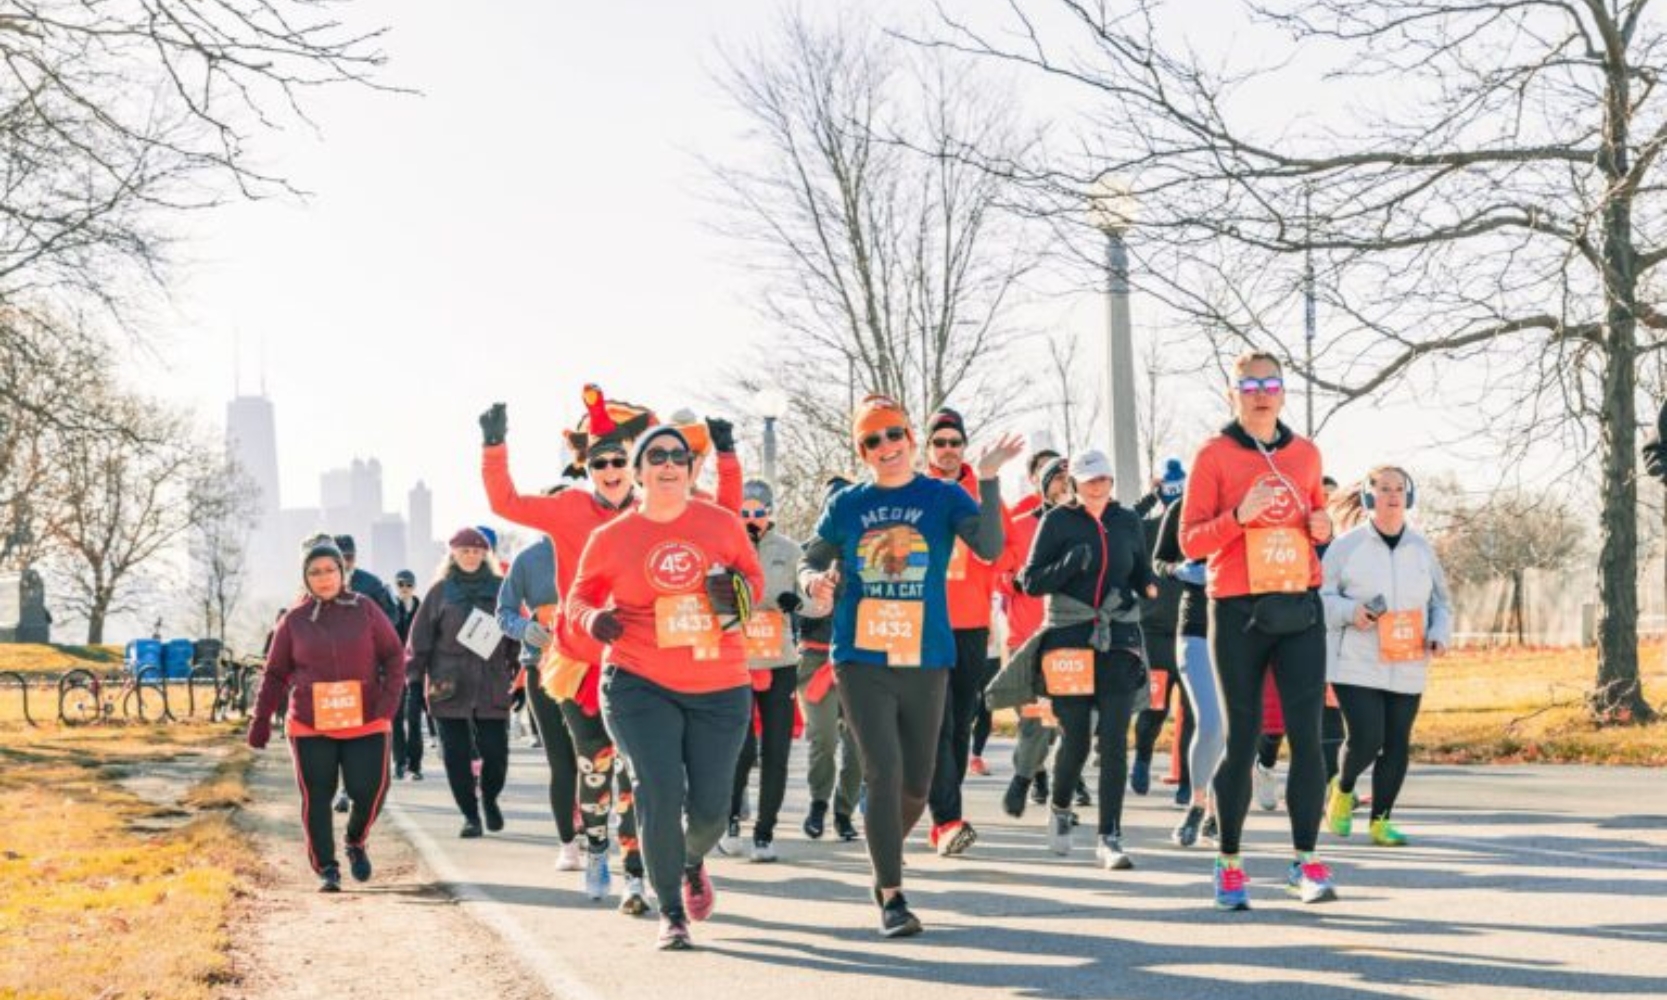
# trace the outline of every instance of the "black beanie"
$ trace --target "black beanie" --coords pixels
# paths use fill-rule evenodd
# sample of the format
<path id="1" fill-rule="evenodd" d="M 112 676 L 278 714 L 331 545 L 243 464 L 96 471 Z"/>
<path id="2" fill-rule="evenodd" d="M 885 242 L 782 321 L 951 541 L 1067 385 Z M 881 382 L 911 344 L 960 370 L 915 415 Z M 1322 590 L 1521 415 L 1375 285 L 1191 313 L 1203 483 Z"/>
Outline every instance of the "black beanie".
<path id="1" fill-rule="evenodd" d="M 934 413 L 928 421 L 927 430 L 928 436 L 945 427 L 951 427 L 960 433 L 964 440 L 968 436 L 963 418 L 959 412 L 951 408 L 943 407 Z"/>

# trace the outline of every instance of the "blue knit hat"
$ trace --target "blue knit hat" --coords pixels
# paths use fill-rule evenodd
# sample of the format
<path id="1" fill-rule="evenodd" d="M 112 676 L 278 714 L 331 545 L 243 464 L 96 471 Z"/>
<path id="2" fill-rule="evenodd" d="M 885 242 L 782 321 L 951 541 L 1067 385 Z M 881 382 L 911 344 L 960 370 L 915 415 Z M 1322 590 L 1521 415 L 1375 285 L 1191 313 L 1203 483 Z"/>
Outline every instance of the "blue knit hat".
<path id="1" fill-rule="evenodd" d="M 1161 478 L 1158 490 L 1161 498 L 1166 505 L 1174 502 L 1182 497 L 1185 488 L 1186 474 L 1185 470 L 1180 459 L 1172 457 L 1166 460 L 1164 472 Z"/>

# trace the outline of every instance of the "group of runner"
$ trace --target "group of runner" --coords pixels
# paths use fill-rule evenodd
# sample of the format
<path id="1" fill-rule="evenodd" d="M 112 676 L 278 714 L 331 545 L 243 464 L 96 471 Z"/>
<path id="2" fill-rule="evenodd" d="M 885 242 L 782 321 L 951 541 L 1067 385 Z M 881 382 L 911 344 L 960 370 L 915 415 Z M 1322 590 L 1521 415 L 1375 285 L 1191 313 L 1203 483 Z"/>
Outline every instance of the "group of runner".
<path id="1" fill-rule="evenodd" d="M 1328 505 L 1318 449 L 1278 420 L 1285 396 L 1278 360 L 1256 352 L 1236 359 L 1227 393 L 1233 418 L 1184 465 L 1171 461 L 1140 505 L 1115 501 L 1111 463 L 1101 451 L 1030 456 L 1031 494 L 1009 511 L 1002 501 L 999 473 L 1024 450 L 1019 437 L 1000 435 L 971 457 L 965 419 L 945 407 L 917 426 L 896 400 L 870 395 L 852 413 L 851 441 L 865 475 L 830 481 L 813 533 L 803 546 L 775 530 L 772 484 L 744 480 L 729 424 L 612 401 L 587 385 L 584 416 L 566 436 L 579 484 L 523 495 L 510 477 L 505 405 L 482 413 L 482 479 L 494 514 L 544 534 L 501 573 L 477 528 L 461 529 L 401 648 L 387 617 L 346 586 L 339 550 L 314 545 L 303 558 L 304 595 L 279 624 L 249 741 L 264 746 L 272 712 L 285 691 L 311 861 L 326 890 L 341 885 L 326 802 L 343 775 L 352 805 L 345 846 L 352 876 L 371 877 L 365 841 L 387 787 L 388 734 L 408 672 L 426 695 L 466 838 L 501 829 L 510 693 L 520 666 L 547 759 L 560 869 L 582 870 L 583 891 L 597 901 L 611 894 L 610 838 L 616 836 L 626 875 L 619 909 L 637 915 L 658 904 L 661 949 L 689 948 L 691 925 L 712 915 L 718 893 L 704 861 L 713 849 L 772 862 L 792 740 L 801 722 L 810 747 L 808 838 L 825 836 L 830 809 L 839 839 L 865 839 L 881 934 L 900 938 L 923 929 L 904 893 L 904 841 L 928 812 L 927 842 L 945 858 L 968 853 L 979 836 L 965 814 L 961 790 L 990 709 L 1017 708 L 1020 726 L 1003 811 L 1018 818 L 1031 800 L 1046 803 L 1047 849 L 1069 856 L 1079 809 L 1097 801 L 1095 863 L 1112 871 L 1134 866 L 1121 826 L 1125 788 L 1144 795 L 1168 686 L 1150 684 L 1156 670 L 1184 691 L 1185 741 L 1177 846 L 1216 841 L 1215 905 L 1228 910 L 1250 905 L 1239 842 L 1255 784 L 1268 690 L 1277 701 L 1291 758 L 1285 792 L 1293 854 L 1283 881 L 1305 903 L 1336 898 L 1333 872 L 1315 854 L 1321 826 L 1349 835 L 1362 772 L 1372 769 L 1371 840 L 1391 847 L 1407 842 L 1391 822 L 1429 659 L 1444 652 L 1452 628 L 1445 583 L 1432 547 L 1405 519 L 1416 493 L 1405 470 L 1381 465 Z M 1332 695 L 1346 723 L 1347 741 L 1331 778 L 1321 720 Z M 740 830 L 753 765 L 762 775 L 749 843 Z M 696 485 L 715 455 L 716 495 Z M 1128 731 L 1142 708 L 1136 748 L 1131 769 Z M 1082 779 L 1097 754 L 1097 790 Z"/>

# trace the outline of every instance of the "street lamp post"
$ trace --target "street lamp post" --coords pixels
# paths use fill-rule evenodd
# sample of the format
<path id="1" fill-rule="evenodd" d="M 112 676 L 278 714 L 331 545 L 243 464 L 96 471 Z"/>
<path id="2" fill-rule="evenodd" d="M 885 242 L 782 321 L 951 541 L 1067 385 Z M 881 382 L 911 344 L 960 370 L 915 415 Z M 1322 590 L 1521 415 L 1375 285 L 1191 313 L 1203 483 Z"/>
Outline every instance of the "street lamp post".
<path id="1" fill-rule="evenodd" d="M 763 478 L 774 491 L 777 486 L 776 467 L 777 449 L 776 430 L 775 426 L 778 419 L 785 414 L 789 402 L 784 393 L 772 386 L 759 391 L 755 400 L 755 409 L 764 422 L 763 447 Z"/>
<path id="2" fill-rule="evenodd" d="M 1134 220 L 1135 201 L 1127 186 L 1114 178 L 1103 177 L 1096 184 L 1090 198 L 1090 220 L 1107 237 L 1107 369 L 1106 378 L 1108 430 L 1115 473 L 1115 496 L 1121 503 L 1132 504 L 1141 496 L 1136 388 L 1129 297 L 1129 261 L 1124 237 Z"/>

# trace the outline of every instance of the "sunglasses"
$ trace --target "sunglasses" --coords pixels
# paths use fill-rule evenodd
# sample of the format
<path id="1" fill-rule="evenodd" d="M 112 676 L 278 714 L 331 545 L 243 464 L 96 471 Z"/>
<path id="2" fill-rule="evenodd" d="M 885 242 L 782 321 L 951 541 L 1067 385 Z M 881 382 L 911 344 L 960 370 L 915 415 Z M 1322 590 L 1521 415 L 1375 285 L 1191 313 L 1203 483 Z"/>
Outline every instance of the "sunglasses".
<path id="1" fill-rule="evenodd" d="M 413 584 L 405 582 L 399 582 L 396 586 L 400 589 L 411 589 L 413 586 Z"/>
<path id="2" fill-rule="evenodd" d="M 764 509 L 744 509 L 740 511 L 740 516 L 744 519 L 767 519 L 770 513 Z"/>
<path id="3" fill-rule="evenodd" d="M 692 455 L 689 450 L 681 448 L 674 449 L 651 449 L 646 452 L 644 457 L 650 466 L 661 466 L 669 463 L 679 466 L 688 466 L 692 464 Z"/>
<path id="4" fill-rule="evenodd" d="M 1267 395 L 1277 395 L 1283 392 L 1283 380 L 1278 375 L 1264 378 L 1245 377 L 1238 380 L 1237 388 L 1240 393 L 1247 394 L 1261 393 Z"/>
<path id="5" fill-rule="evenodd" d="M 906 428 L 899 426 L 886 427 L 883 431 L 871 433 L 863 437 L 860 442 L 865 450 L 873 450 L 877 448 L 884 442 L 896 443 L 907 438 L 909 432 Z"/>
<path id="6" fill-rule="evenodd" d="M 591 459 L 588 464 L 590 469 L 599 471 L 607 468 L 618 469 L 625 469 L 628 465 L 628 460 L 623 456 L 615 456 L 610 458 L 606 457 Z"/>
<path id="7" fill-rule="evenodd" d="M 935 448 L 944 449 L 961 448 L 965 446 L 965 440 L 960 438 L 932 438 L 930 441 L 931 446 Z"/>

